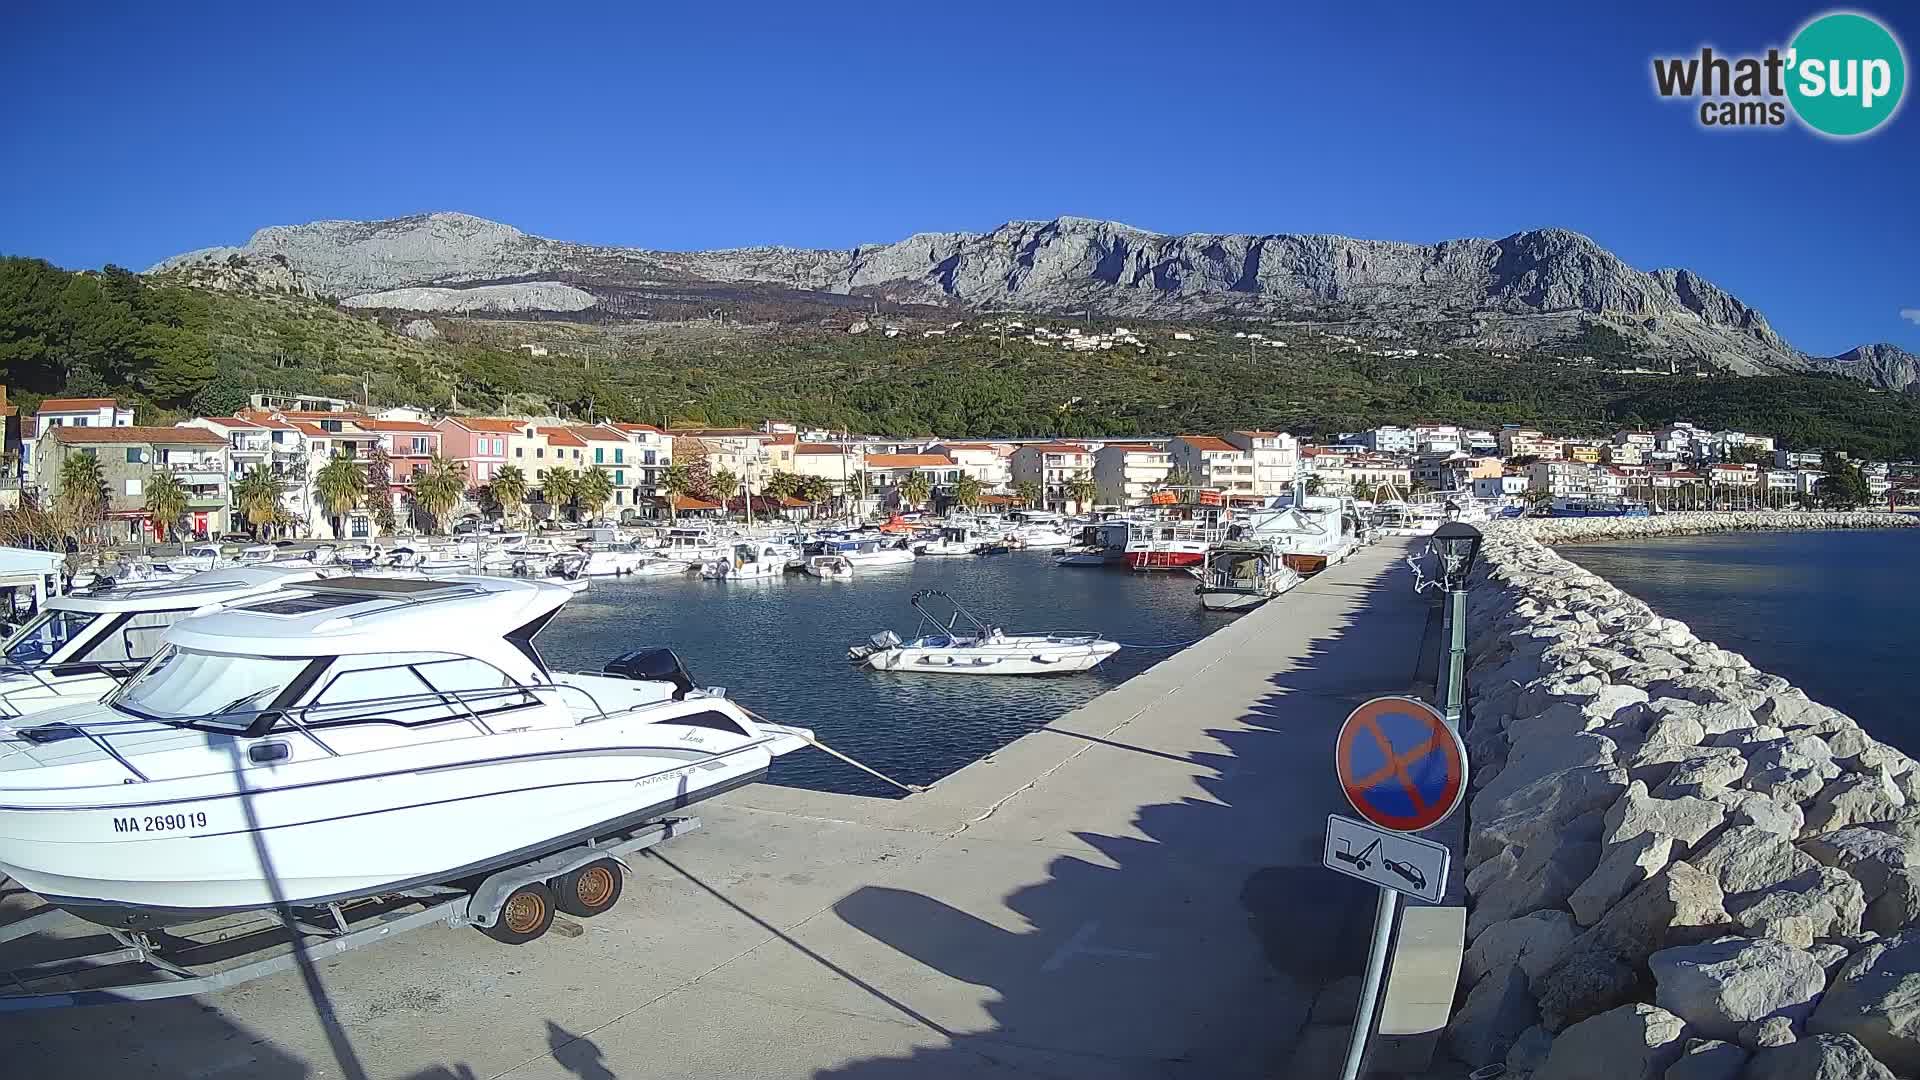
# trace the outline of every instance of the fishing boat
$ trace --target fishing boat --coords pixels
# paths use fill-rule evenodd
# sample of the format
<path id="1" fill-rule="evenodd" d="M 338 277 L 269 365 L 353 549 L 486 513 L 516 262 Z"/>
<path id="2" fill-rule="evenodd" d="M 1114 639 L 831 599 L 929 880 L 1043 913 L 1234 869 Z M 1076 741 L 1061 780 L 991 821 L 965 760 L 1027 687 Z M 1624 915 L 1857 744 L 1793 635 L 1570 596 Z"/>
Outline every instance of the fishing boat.
<path id="1" fill-rule="evenodd" d="M 1241 611 L 1249 610 L 1294 588 L 1303 578 L 1287 565 L 1281 555 L 1264 543 L 1224 542 L 1214 546 L 1209 552 L 1204 565 L 1191 571 L 1199 582 L 1195 590 L 1206 610 Z"/>
<path id="2" fill-rule="evenodd" d="M 1346 559 L 1360 548 L 1357 517 L 1342 497 L 1306 495 L 1297 489 L 1295 495 L 1277 497 L 1232 528 L 1230 538 L 1265 545 L 1280 553 L 1286 565 L 1300 575 L 1310 576 Z"/>
<path id="3" fill-rule="evenodd" d="M 308 583 L 174 624 L 152 662 L 104 700 L 58 707 L 0 734 L 0 871 L 51 903 L 106 926 L 137 930 L 263 907 L 310 906 L 441 883 L 458 883 L 590 841 L 762 778 L 774 758 L 808 744 L 812 733 L 759 720 L 718 692 L 698 690 L 670 649 L 627 653 L 593 675 L 555 672 L 541 658 L 533 639 L 571 595 L 546 585 L 488 577 L 430 580 L 345 577 Z"/>
<path id="4" fill-rule="evenodd" d="M 853 566 L 841 555 L 815 555 L 807 558 L 803 568 L 805 573 L 813 577 L 830 580 L 851 580 L 854 575 Z"/>
<path id="5" fill-rule="evenodd" d="M 1056 556 L 1055 565 L 1073 567 L 1100 567 L 1126 565 L 1127 549 L 1131 523 L 1123 520 L 1113 520 L 1084 526 L 1081 530 L 1079 543 Z"/>
<path id="6" fill-rule="evenodd" d="M 789 555 L 783 547 L 763 542 L 741 542 L 733 545 L 730 556 L 705 562 L 700 569 L 700 577 L 711 580 L 744 580 L 777 578 L 785 574 Z"/>
<path id="7" fill-rule="evenodd" d="M 1221 538 L 1219 528 L 1209 523 L 1197 521 L 1162 520 L 1133 522 L 1130 528 L 1125 555 L 1127 566 L 1136 571 L 1178 570 L 1201 565 L 1212 543 Z"/>
<path id="8" fill-rule="evenodd" d="M 195 612 L 256 597 L 320 575 L 316 568 L 229 567 L 192 575 L 175 582 L 143 582 L 49 599 L 41 610 L 0 646 L 0 716 L 16 718 L 56 704 L 80 700 L 93 701 L 113 688 L 159 650 L 161 635 L 169 626 Z"/>
<path id="9" fill-rule="evenodd" d="M 904 640 L 892 630 L 884 630 L 849 649 L 849 660 L 874 670 L 977 675 L 1029 675 L 1079 672 L 1091 669 L 1119 650 L 1120 645 L 1091 632 L 1057 632 L 1010 635 L 980 619 L 942 590 L 930 589 L 915 592 L 909 602 L 921 617 L 915 638 Z"/>

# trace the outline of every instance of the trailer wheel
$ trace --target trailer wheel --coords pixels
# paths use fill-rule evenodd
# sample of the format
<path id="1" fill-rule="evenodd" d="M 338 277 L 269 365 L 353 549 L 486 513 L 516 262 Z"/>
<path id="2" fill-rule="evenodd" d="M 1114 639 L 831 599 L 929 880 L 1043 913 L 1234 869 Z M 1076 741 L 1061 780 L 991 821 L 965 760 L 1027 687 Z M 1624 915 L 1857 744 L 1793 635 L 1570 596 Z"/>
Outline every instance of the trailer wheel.
<path id="1" fill-rule="evenodd" d="M 573 916 L 590 917 L 610 909 L 622 895 L 623 877 L 620 865 L 612 859 L 600 859 L 570 872 L 554 880 L 552 884 L 558 909 Z"/>
<path id="2" fill-rule="evenodd" d="M 536 882 L 516 888 L 505 900 L 493 925 L 481 928 L 488 936 L 499 942 L 516 945 L 529 942 L 541 936 L 551 927 L 555 914 L 555 899 L 551 890 L 544 884 Z"/>

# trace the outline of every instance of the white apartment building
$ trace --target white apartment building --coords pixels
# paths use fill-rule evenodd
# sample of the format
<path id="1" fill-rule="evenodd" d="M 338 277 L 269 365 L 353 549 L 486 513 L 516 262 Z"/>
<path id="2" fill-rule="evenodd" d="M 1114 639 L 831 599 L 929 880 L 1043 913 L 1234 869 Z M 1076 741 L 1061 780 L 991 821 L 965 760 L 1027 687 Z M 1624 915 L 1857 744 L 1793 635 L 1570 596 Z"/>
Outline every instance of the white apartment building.
<path id="1" fill-rule="evenodd" d="M 1237 430 L 1225 433 L 1224 440 L 1251 457 L 1253 468 L 1254 495 L 1275 496 L 1291 491 L 1297 475 L 1299 466 L 1297 439 L 1289 434 L 1280 432 Z"/>
<path id="2" fill-rule="evenodd" d="M 1820 470 L 1824 464 L 1824 452 L 1819 450 L 1807 451 L 1793 451 L 1778 447 L 1773 453 L 1774 463 L 1777 468 L 1790 470 L 1801 469 Z"/>
<path id="3" fill-rule="evenodd" d="M 1460 429 L 1453 425 L 1422 425 L 1414 428 L 1413 452 L 1431 455 L 1460 453 L 1466 449 L 1466 440 Z"/>
<path id="4" fill-rule="evenodd" d="M 943 442 L 926 447 L 926 453 L 943 454 L 951 458 L 960 471 L 973 476 L 988 491 L 1003 491 L 1012 483 L 1012 470 L 1010 462 L 1011 445 L 979 442 Z"/>
<path id="5" fill-rule="evenodd" d="M 1183 471 L 1195 485 L 1216 490 L 1225 494 L 1252 496 L 1256 494 L 1254 458 L 1252 454 L 1218 437 L 1193 435 L 1181 435 L 1171 440 L 1168 450 L 1171 467 Z"/>
<path id="6" fill-rule="evenodd" d="M 259 465 L 286 484 L 280 500 L 282 506 L 297 523 L 296 530 L 303 536 L 312 534 L 315 516 L 309 477 L 308 447 L 304 435 L 289 422 L 268 417 L 257 419 L 224 416 L 183 421 L 176 426 L 202 428 L 228 440 L 227 458 L 230 481 L 238 481 Z"/>
<path id="7" fill-rule="evenodd" d="M 1014 484 L 1036 482 L 1042 486 L 1044 508 L 1065 511 L 1072 500 L 1066 485 L 1082 475 L 1091 478 L 1094 465 L 1094 454 L 1086 445 L 1067 442 L 1024 444 L 1016 449 L 1011 458 L 1011 467 Z"/>
<path id="8" fill-rule="evenodd" d="M 1377 453 L 1412 453 L 1416 445 L 1416 435 L 1413 429 L 1390 425 L 1385 425 L 1366 432 L 1355 433 L 1350 436 L 1342 436 L 1343 440 L 1356 442 Z"/>
<path id="9" fill-rule="evenodd" d="M 1539 430 L 1521 428 L 1516 425 L 1503 426 L 1497 437 L 1501 457 L 1508 458 L 1531 456 L 1546 460 L 1559 459 L 1562 454 L 1562 443 L 1558 440 L 1549 438 Z"/>
<path id="10" fill-rule="evenodd" d="M 1146 504 L 1155 490 L 1162 486 L 1171 468 L 1171 459 L 1167 448 L 1146 443 L 1108 443 L 1095 453 L 1094 478 L 1098 489 L 1097 500 L 1101 505 L 1133 506 Z"/>
<path id="11" fill-rule="evenodd" d="M 122 406 L 113 398 L 49 398 L 42 401 L 37 412 L 38 429 L 41 434 L 53 427 L 65 426 L 78 427 L 128 427 L 133 425 L 133 410 Z"/>
<path id="12" fill-rule="evenodd" d="M 1472 481 L 1471 492 L 1477 499 L 1501 499 L 1523 495 L 1529 488 L 1529 477 L 1521 475 L 1503 474 L 1498 476 L 1477 478 Z"/>
<path id="13" fill-rule="evenodd" d="M 1601 490 L 1600 474 L 1605 471 L 1602 467 L 1586 463 L 1555 460 L 1541 460 L 1529 466 L 1528 478 L 1530 490 L 1556 496 L 1593 494 Z"/>

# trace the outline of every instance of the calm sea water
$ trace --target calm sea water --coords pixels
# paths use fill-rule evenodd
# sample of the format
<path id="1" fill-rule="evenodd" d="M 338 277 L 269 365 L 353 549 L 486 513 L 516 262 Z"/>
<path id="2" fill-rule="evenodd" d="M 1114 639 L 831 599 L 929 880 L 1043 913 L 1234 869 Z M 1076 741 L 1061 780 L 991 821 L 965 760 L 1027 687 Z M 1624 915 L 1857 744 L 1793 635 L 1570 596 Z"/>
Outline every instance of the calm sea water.
<path id="1" fill-rule="evenodd" d="M 1913 717 L 1912 680 L 1920 637 L 1920 530 L 1860 530 L 1850 531 L 1734 534 L 1564 547 L 1559 552 L 1649 603 L 1663 614 L 1686 622 L 1698 636 L 1745 655 L 1755 666 L 1790 680 L 1814 699 L 1852 715 L 1870 733 L 1910 754 L 1920 753 L 1920 722 Z"/>
<path id="2" fill-rule="evenodd" d="M 852 581 L 824 581 L 800 574 L 763 582 L 714 582 L 695 579 L 601 579 L 570 603 L 539 637 L 541 652 L 558 668 L 596 671 L 607 658 L 644 646 L 674 647 L 699 685 L 725 685 L 731 696 L 773 720 L 813 728 L 823 741 L 905 782 L 926 784 L 1016 739 L 1171 654 L 1173 650 L 1125 648 L 1091 672 L 1063 676 L 981 677 L 871 672 L 848 663 L 845 650 L 885 627 L 911 637 L 919 618 L 907 601 L 916 588 L 944 588 L 976 614 L 1011 633 L 1067 629 L 1093 630 L 1126 643 L 1159 644 L 1196 640 L 1234 617 L 1201 610 L 1190 575 L 1054 566 L 1049 553 L 1019 552 L 999 556 L 922 559 L 903 569 L 864 571 Z M 823 754 L 801 751 L 777 762 L 772 781 L 811 789 L 885 796 L 899 792 Z"/>

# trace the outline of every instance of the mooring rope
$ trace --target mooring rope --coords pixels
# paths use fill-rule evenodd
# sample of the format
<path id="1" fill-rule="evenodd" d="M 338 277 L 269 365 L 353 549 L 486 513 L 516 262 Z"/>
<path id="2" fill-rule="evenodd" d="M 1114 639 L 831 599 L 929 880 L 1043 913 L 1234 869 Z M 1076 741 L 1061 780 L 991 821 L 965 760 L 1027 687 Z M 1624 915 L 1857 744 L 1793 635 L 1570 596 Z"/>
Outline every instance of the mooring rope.
<path id="1" fill-rule="evenodd" d="M 910 793 L 923 793 L 929 789 L 924 786 L 904 783 L 896 780 L 861 762 L 821 742 L 809 732 L 802 736 L 807 743 L 885 782 Z M 737 702 L 733 702 L 757 722 L 774 726 L 799 734 L 802 729 L 793 729 L 783 725 L 778 725 Z"/>

